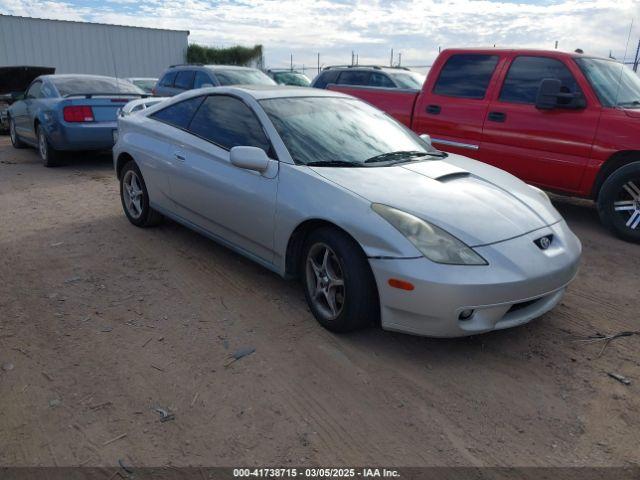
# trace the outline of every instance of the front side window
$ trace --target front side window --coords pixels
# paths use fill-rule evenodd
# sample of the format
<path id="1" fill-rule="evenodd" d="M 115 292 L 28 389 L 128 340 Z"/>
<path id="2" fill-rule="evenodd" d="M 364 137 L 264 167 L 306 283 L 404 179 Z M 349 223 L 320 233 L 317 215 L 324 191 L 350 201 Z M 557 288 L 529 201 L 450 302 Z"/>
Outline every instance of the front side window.
<path id="1" fill-rule="evenodd" d="M 367 85 L 369 80 L 369 71 L 343 71 L 338 78 L 338 84 L 345 85 Z"/>
<path id="2" fill-rule="evenodd" d="M 276 85 L 276 82 L 264 73 L 258 70 L 249 69 L 245 70 L 223 69 L 215 70 L 215 75 L 221 86 L 238 85 Z"/>
<path id="3" fill-rule="evenodd" d="M 620 63 L 610 60 L 591 58 L 577 58 L 576 62 L 592 86 L 603 106 L 608 107 L 613 107 L 618 106 L 628 108 L 640 108 L 640 77 L 628 67 Z"/>
<path id="4" fill-rule="evenodd" d="M 543 79 L 556 79 L 561 81 L 561 93 L 579 93 L 580 90 L 574 77 L 565 65 L 559 60 L 545 57 L 519 56 L 514 60 L 509 69 L 502 88 L 499 99 L 504 102 L 528 104 L 535 104 L 539 87 Z"/>
<path id="5" fill-rule="evenodd" d="M 347 98 L 323 97 L 269 98 L 259 102 L 273 123 L 294 161 L 298 164 L 306 164 L 322 162 L 339 162 L 348 166 L 368 166 L 364 163 L 381 155 L 405 152 L 432 154 L 437 152 L 419 139 L 415 134 L 379 110 L 359 100 Z M 371 166 L 382 166 L 374 162 Z"/>
<path id="6" fill-rule="evenodd" d="M 452 55 L 447 61 L 442 70 L 434 88 L 435 94 L 453 97 L 472 99 L 483 99 L 485 95 L 499 59 L 498 55 L 468 54 Z"/>
<path id="7" fill-rule="evenodd" d="M 396 87 L 392 80 L 386 75 L 381 73 L 376 72 L 372 72 L 370 76 L 369 82 L 369 86 L 389 88 L 394 88 Z"/>
<path id="8" fill-rule="evenodd" d="M 213 82 L 212 81 L 207 74 L 201 71 L 196 71 L 195 76 L 193 88 L 195 89 L 202 88 L 206 86 L 213 86 Z"/>
<path id="9" fill-rule="evenodd" d="M 188 99 L 171 105 L 150 115 L 150 118 L 157 120 L 182 129 L 187 129 L 187 128 L 197 109 L 203 101 L 203 96 Z"/>
<path id="10" fill-rule="evenodd" d="M 410 89 L 421 89 L 425 80 L 425 76 L 415 72 L 404 71 L 402 72 L 394 72 L 389 74 L 394 81 L 398 84 L 399 88 Z"/>
<path id="11" fill-rule="evenodd" d="M 224 95 L 213 95 L 206 98 L 193 118 L 188 128 L 190 132 L 223 148 L 228 149 L 237 146 L 252 146 L 261 148 L 267 153 L 270 149 L 270 143 L 259 121 L 249 107 L 239 99 Z"/>
<path id="12" fill-rule="evenodd" d="M 36 81 L 38 82 L 33 83 L 29 89 L 26 95 L 26 98 L 40 98 L 41 94 L 42 86 L 43 86 L 41 81 Z"/>

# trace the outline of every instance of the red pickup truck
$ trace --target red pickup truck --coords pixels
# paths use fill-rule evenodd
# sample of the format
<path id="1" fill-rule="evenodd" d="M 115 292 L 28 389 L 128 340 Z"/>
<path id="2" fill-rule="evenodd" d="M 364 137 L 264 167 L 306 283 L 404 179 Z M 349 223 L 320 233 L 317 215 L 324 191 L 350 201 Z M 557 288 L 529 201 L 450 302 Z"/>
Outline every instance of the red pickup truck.
<path id="1" fill-rule="evenodd" d="M 383 110 L 419 134 L 429 134 L 434 145 L 443 150 L 468 156 L 503 169 L 530 183 L 549 190 L 596 200 L 600 216 L 604 224 L 624 239 L 640 243 L 640 78 L 632 70 L 613 60 L 557 51 L 489 49 L 450 49 L 442 52 L 433 65 L 421 90 L 332 84 L 326 87 L 358 97 Z"/>

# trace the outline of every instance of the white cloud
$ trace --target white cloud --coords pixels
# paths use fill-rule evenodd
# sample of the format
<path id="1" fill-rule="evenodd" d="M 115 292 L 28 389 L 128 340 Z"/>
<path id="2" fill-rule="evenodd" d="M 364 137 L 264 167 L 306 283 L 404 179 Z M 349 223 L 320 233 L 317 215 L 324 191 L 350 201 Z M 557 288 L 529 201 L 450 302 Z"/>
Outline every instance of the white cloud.
<path id="1" fill-rule="evenodd" d="M 404 64 L 429 64 L 437 54 L 438 47 L 465 46 L 486 46 L 552 48 L 557 40 L 563 50 L 572 50 L 578 47 L 595 54 L 608 55 L 610 50 L 619 58 L 623 57 L 630 20 L 635 17 L 636 22 L 628 57 L 634 54 L 640 32 L 640 4 L 637 0 L 603 1 L 549 0 L 512 2 L 504 0 L 404 0 L 381 1 L 339 0 L 257 0 L 236 1 L 176 0 L 153 0 L 142 2 L 131 0 L 106 0 L 99 6 L 88 8 L 85 1 L 76 6 L 73 1 L 0 0 L 0 12 L 18 15 L 189 30 L 191 42 L 220 46 L 264 44 L 268 64 L 275 66 L 287 65 L 292 52 L 296 64 L 316 65 L 316 51 L 321 53 L 322 63 L 349 62 L 352 50 L 358 53 L 361 63 L 388 63 L 390 48 L 402 53 Z"/>

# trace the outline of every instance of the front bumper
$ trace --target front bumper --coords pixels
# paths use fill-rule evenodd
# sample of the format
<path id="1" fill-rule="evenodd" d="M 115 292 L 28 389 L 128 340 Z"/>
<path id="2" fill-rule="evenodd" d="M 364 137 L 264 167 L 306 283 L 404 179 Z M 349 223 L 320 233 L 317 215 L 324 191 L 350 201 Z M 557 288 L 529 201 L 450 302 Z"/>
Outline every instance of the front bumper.
<path id="1" fill-rule="evenodd" d="M 576 275 L 581 254 L 581 243 L 563 221 L 514 239 L 474 249 L 488 261 L 489 266 L 457 266 L 436 264 L 424 258 L 408 259 L 369 259 L 377 283 L 381 305 L 382 328 L 413 334 L 438 337 L 453 337 L 470 335 L 522 325 L 552 309 L 561 299 L 567 286 Z M 389 287 L 389 278 L 398 278 L 412 283 L 416 287 L 412 292 Z M 541 250 L 533 241 L 553 233 L 552 245 L 546 250 Z M 473 315 L 465 320 L 460 319 L 460 313 L 466 310 L 473 310 Z"/>

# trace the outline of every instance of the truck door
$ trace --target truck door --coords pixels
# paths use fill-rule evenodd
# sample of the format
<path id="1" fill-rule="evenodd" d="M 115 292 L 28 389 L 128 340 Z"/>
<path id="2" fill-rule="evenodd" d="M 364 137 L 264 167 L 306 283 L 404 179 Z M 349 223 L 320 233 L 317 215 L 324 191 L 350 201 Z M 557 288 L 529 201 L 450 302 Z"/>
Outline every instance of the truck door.
<path id="1" fill-rule="evenodd" d="M 584 170 L 588 163 L 601 109 L 590 93 L 581 88 L 577 79 L 584 79 L 577 65 L 568 58 L 564 60 L 538 53 L 522 55 L 513 54 L 509 59 L 509 63 L 498 79 L 501 87 L 497 89 L 486 114 L 482 141 L 478 159 L 506 170 L 531 184 L 571 192 L 578 191 Z M 583 95 L 587 105 L 576 109 L 575 103 L 564 102 L 560 99 L 556 108 L 549 110 L 538 109 L 535 104 L 539 86 L 542 80 L 551 78 L 561 80 L 561 92 Z"/>
<path id="2" fill-rule="evenodd" d="M 482 130 L 489 104 L 489 92 L 494 74 L 500 62 L 499 54 L 475 53 L 457 53 L 453 51 L 450 55 L 442 54 L 432 68 L 433 72 L 440 72 L 436 75 L 429 75 L 414 107 L 412 129 L 419 134 L 429 134 L 435 146 L 444 150 L 476 158 L 482 137 Z"/>

